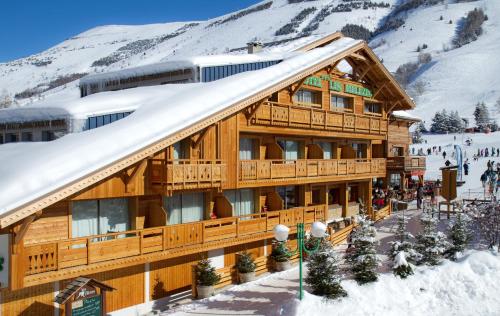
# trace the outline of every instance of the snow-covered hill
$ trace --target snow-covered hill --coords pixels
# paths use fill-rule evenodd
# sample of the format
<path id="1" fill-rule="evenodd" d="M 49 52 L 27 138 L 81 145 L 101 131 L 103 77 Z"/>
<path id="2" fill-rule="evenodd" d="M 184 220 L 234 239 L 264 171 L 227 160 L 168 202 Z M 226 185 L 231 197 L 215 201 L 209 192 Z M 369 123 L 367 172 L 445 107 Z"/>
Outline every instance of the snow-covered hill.
<path id="1" fill-rule="evenodd" d="M 302 36 L 319 37 L 339 30 L 348 23 L 362 25 L 374 31 L 397 6 L 412 0 L 266 0 L 248 8 L 206 21 L 169 23 L 137 26 L 122 26 L 116 25 L 97 27 L 73 37 L 39 54 L 6 63 L 0 64 L 0 95 L 5 88 L 11 96 L 30 89 L 45 90 L 58 84 L 53 81 L 62 78 L 64 82 L 77 78 L 83 74 L 108 71 L 158 62 L 186 56 L 226 53 L 246 53 L 245 44 L 255 38 L 265 43 L 280 43 L 268 46 L 270 50 L 284 50 L 308 39 Z M 493 111 L 493 105 L 500 96 L 500 63 L 497 56 L 500 49 L 500 0 L 482 0 L 467 2 L 457 0 L 429 1 L 438 3 L 434 5 L 423 5 L 398 15 L 405 20 L 405 24 L 394 30 L 378 34 L 370 43 L 390 71 L 395 71 L 400 65 L 418 60 L 417 47 L 426 44 L 427 48 L 421 51 L 432 54 L 432 61 L 424 66 L 411 78 L 407 90 L 415 98 L 417 105 L 416 114 L 421 116 L 429 123 L 433 114 L 442 108 L 459 110 L 462 116 L 470 117 L 476 102 L 484 101 Z M 483 25 L 483 34 L 476 41 L 457 49 L 453 49 L 452 40 L 467 13 L 475 8 L 482 8 L 489 18 Z M 50 90 L 42 95 L 55 97 L 66 88 L 76 88 L 77 80 L 64 86 Z M 27 98 L 19 101 L 21 105 L 31 100 Z M 282 32 L 277 36 L 278 29 Z"/>
<path id="2" fill-rule="evenodd" d="M 115 25 L 98 27 L 77 35 L 39 54 L 6 63 L 0 64 L 0 90 L 5 89 L 12 95 L 41 85 L 45 85 L 58 78 L 76 74 L 101 72 L 152 63 L 182 56 L 203 55 L 221 53 L 237 48 L 245 47 L 247 42 L 257 39 L 265 43 L 294 38 L 304 35 L 303 30 L 307 27 L 313 35 L 323 35 L 339 30 L 347 23 L 361 24 L 373 30 L 381 19 L 389 13 L 390 7 L 380 7 L 363 9 L 363 0 L 346 1 L 342 0 L 320 0 L 291 3 L 287 0 L 266 0 L 246 9 L 206 21 L 157 24 L 137 26 L 121 26 Z M 276 30 L 289 23 L 306 8 L 313 8 L 298 21 L 296 28 L 291 27 L 291 33 L 275 37 Z M 353 3 L 361 4 L 360 9 L 354 9 L 350 12 L 331 12 L 353 7 Z M 385 3 L 392 4 L 398 0 L 384 0 Z M 321 22 L 316 27 L 314 20 Z M 240 49 L 240 53 L 247 52 Z M 317 18 L 323 16 L 323 20 Z"/>

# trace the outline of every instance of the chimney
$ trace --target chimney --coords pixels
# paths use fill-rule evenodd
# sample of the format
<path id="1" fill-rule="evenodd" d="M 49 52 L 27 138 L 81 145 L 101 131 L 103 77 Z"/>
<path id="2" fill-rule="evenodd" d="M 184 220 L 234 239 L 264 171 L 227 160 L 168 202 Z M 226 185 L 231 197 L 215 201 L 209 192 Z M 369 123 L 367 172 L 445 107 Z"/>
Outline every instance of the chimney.
<path id="1" fill-rule="evenodd" d="M 253 41 L 248 43 L 247 42 L 248 54 L 253 54 L 257 53 L 261 51 L 263 47 L 263 45 L 261 42 L 257 41 Z"/>

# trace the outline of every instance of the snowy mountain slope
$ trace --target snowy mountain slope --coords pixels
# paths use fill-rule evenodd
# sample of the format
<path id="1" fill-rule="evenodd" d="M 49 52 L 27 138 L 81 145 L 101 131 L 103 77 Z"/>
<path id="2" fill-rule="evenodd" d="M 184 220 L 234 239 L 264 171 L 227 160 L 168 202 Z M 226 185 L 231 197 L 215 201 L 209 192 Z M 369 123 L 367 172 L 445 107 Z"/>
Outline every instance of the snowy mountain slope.
<path id="1" fill-rule="evenodd" d="M 330 13 L 331 9 L 353 3 L 363 3 L 363 1 L 325 0 L 308 1 L 289 4 L 287 0 L 266 0 L 246 9 L 192 25 L 191 22 L 156 24 L 137 26 L 109 26 L 97 27 L 67 40 L 39 54 L 6 63 L 0 64 L 0 90 L 5 89 L 12 95 L 41 84 L 46 84 L 60 76 L 75 74 L 99 72 L 152 63 L 182 56 L 222 53 L 234 48 L 244 47 L 248 41 L 256 38 L 264 42 L 269 42 L 297 37 L 300 33 L 316 16 L 322 9 L 327 8 L 329 13 L 312 33 L 322 35 L 339 30 L 347 23 L 362 24 L 373 30 L 377 25 L 380 19 L 389 13 L 390 8 L 354 9 L 350 12 L 336 12 Z M 317 10 L 301 23 L 294 33 L 275 37 L 276 30 L 288 23 L 303 10 L 314 6 Z M 114 64 L 101 65 L 111 59 L 118 59 Z M 100 66 L 93 67 L 92 63 L 101 60 Z M 393 4 L 398 0 L 384 0 L 385 3 Z"/>
<path id="2" fill-rule="evenodd" d="M 485 101 L 493 111 L 492 106 L 500 96 L 500 62 L 497 55 L 500 50 L 500 1 L 492 0 L 481 0 L 472 2 L 452 3 L 420 8 L 410 13 L 407 17 L 405 25 L 397 30 L 384 33 L 374 39 L 370 44 L 376 47 L 375 52 L 383 59 L 386 66 L 390 71 L 394 71 L 402 64 L 416 61 L 418 56 L 417 47 L 427 43 L 428 48 L 421 51 L 431 53 L 433 61 L 419 70 L 407 89 L 415 98 L 417 105 L 415 113 L 423 118 L 429 124 L 434 113 L 440 109 L 458 110 L 461 116 L 471 118 L 476 102 Z M 454 50 L 451 42 L 456 33 L 458 22 L 475 8 L 482 8 L 489 18 L 483 25 L 483 35 L 479 36 L 478 40 Z M 424 85 L 423 93 L 419 95 L 414 91 L 417 84 Z M 386 43 L 378 46 L 382 42 Z M 450 19 L 453 23 L 449 24 Z"/>

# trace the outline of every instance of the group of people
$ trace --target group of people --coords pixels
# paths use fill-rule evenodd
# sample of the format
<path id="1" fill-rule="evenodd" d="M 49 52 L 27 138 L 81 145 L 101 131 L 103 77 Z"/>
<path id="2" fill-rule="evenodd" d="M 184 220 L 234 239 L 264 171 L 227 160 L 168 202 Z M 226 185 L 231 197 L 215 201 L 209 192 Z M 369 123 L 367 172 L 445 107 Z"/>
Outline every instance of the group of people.
<path id="1" fill-rule="evenodd" d="M 500 157 L 500 148 L 491 147 L 491 151 L 489 147 L 486 147 L 482 149 L 478 149 L 477 154 L 475 154 L 473 158 L 476 162 L 480 157 Z"/>
<path id="2" fill-rule="evenodd" d="M 490 160 L 488 160 L 487 164 L 487 168 L 485 172 L 481 175 L 480 180 L 485 190 L 488 189 L 488 193 L 493 196 L 493 192 L 495 192 L 495 196 L 498 192 L 498 190 L 500 186 L 500 162 L 496 162 L 496 166 L 494 161 Z"/>

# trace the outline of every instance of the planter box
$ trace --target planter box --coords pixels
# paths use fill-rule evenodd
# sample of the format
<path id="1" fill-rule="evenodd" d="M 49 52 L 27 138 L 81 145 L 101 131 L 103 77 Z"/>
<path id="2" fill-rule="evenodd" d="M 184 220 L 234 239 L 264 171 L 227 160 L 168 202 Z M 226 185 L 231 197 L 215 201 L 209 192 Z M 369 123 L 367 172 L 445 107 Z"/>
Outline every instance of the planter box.
<path id="1" fill-rule="evenodd" d="M 214 286 L 205 286 L 197 285 L 197 297 L 201 299 L 210 297 L 211 296 L 214 294 L 215 290 Z"/>
<path id="2" fill-rule="evenodd" d="M 250 272 L 246 273 L 238 273 L 239 281 L 241 283 L 245 283 L 253 281 L 256 279 L 255 272 Z"/>
<path id="3" fill-rule="evenodd" d="M 285 271 L 291 268 L 291 262 L 289 261 L 282 262 L 278 262 L 274 261 L 274 265 L 275 271 L 281 272 L 279 271 Z"/>

